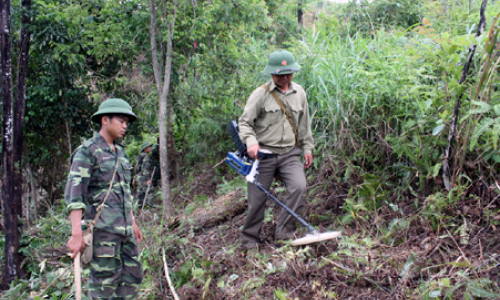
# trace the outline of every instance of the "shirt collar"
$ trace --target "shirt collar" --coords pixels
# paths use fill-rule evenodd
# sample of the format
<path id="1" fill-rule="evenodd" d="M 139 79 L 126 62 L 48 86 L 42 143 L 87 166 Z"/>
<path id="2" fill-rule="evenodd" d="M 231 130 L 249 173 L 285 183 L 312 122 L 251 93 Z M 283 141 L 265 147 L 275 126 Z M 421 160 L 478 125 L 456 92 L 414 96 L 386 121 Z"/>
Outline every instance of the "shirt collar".
<path id="1" fill-rule="evenodd" d="M 277 90 L 281 93 L 283 94 L 282 90 L 278 87 L 277 87 L 272 78 L 271 78 L 269 87 L 271 91 Z M 297 91 L 295 87 L 295 85 L 292 80 L 292 83 L 291 81 L 290 86 L 291 84 L 290 89 L 284 94 L 297 93 Z"/>
<path id="2" fill-rule="evenodd" d="M 113 154 L 115 154 L 112 148 L 111 147 L 104 138 L 104 137 L 97 132 L 94 133 L 94 138 L 99 146 L 104 150 L 109 152 Z M 115 146 L 116 151 L 118 152 L 118 148 Z"/>

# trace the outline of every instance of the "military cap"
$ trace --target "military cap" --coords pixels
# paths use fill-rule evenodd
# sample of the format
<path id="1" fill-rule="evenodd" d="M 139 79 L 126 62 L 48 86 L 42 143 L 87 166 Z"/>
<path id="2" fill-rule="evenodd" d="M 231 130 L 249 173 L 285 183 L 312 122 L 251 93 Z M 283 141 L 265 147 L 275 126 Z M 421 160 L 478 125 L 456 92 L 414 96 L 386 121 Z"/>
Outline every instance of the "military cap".
<path id="1" fill-rule="evenodd" d="M 150 142 L 144 142 L 141 147 L 141 151 L 139 152 L 142 152 L 148 147 L 152 146 L 153 144 Z"/>
<path id="2" fill-rule="evenodd" d="M 295 72 L 298 72 L 301 68 L 295 60 L 293 54 L 285 50 L 279 50 L 272 53 L 269 57 L 268 62 L 264 70 L 264 73 L 275 75 L 282 75 L 291 74 Z"/>
<path id="3" fill-rule="evenodd" d="M 127 102 L 122 99 L 116 98 L 108 99 L 101 104 L 98 111 L 92 117 L 92 122 L 98 123 L 100 119 L 103 115 L 114 114 L 121 114 L 125 115 L 129 117 L 129 121 L 130 123 L 135 121 L 137 117 L 133 112 L 131 106 Z"/>

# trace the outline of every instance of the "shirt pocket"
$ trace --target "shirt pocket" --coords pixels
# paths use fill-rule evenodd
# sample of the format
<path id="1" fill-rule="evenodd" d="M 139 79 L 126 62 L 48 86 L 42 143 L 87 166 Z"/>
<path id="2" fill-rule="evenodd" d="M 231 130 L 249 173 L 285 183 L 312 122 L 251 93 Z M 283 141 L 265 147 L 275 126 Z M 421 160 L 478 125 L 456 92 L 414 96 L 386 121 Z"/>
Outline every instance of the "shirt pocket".
<path id="1" fill-rule="evenodd" d="M 304 109 L 303 106 L 302 106 L 298 104 L 291 104 L 290 107 L 291 107 L 292 115 L 291 117 L 293 122 L 296 129 L 297 131 L 297 127 L 299 123 L 300 116 L 302 115 Z"/>
<path id="2" fill-rule="evenodd" d="M 110 158 L 111 157 L 105 157 L 105 159 L 101 159 L 98 163 L 99 169 L 98 180 L 97 185 L 103 187 L 108 187 L 112 180 L 115 167 L 116 162 L 114 157 Z"/>
<path id="3" fill-rule="evenodd" d="M 260 127 L 267 127 L 275 124 L 279 122 L 280 121 L 281 111 L 281 107 L 275 102 L 269 102 L 264 105 L 263 113 L 261 116 Z"/>
<path id="4" fill-rule="evenodd" d="M 123 169 L 123 176 L 126 183 L 129 184 L 131 183 L 131 171 L 133 167 L 130 164 L 130 163 L 123 158 L 121 158 L 121 165 Z"/>

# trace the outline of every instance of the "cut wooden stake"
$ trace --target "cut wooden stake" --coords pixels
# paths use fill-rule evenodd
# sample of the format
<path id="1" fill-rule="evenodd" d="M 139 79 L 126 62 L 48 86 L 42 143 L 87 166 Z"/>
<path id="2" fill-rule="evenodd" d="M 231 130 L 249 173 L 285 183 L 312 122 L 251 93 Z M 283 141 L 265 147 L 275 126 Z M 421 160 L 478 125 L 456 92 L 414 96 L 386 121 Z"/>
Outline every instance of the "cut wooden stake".
<path id="1" fill-rule="evenodd" d="M 82 293 L 81 286 L 81 279 L 80 264 L 81 258 L 80 260 L 81 255 L 79 251 L 77 255 L 74 259 L 74 270 L 75 296 L 75 300 L 81 300 L 81 291 Z"/>
<path id="2" fill-rule="evenodd" d="M 166 279 L 170 289 L 173 295 L 175 300 L 180 300 L 173 286 L 169 275 L 167 262 L 166 261 L 165 255 L 165 251 L 163 248 L 163 259 L 165 274 Z"/>

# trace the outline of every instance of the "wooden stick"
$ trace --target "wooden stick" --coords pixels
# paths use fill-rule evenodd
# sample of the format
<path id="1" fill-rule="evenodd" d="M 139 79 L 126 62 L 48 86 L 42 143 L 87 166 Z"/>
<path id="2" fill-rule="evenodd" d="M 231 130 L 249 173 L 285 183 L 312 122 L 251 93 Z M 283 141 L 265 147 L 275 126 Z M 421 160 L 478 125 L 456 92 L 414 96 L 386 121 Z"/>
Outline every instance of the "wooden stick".
<path id="1" fill-rule="evenodd" d="M 458 117 L 459 111 L 461 104 L 463 93 L 457 97 L 452 117 L 452 122 L 450 126 L 449 133 L 447 141 L 448 143 L 445 149 L 442 167 L 443 177 L 443 181 L 445 188 L 449 191 L 451 187 L 452 182 L 451 173 L 449 166 L 449 161 L 452 155 L 451 152 L 452 151 L 451 147 L 457 133 Z M 469 52 L 468 57 L 466 61 L 462 70 L 461 77 L 457 83 L 462 84 L 466 79 L 471 62 L 475 51 L 478 45 L 474 44 L 469 47 Z M 486 21 L 485 17 L 485 13 L 487 2 L 487 0 L 483 0 L 480 11 L 480 20 L 476 34 L 476 38 L 480 36 L 484 30 Z"/>
<path id="2" fill-rule="evenodd" d="M 80 266 L 81 258 L 80 260 L 81 255 L 79 251 L 78 253 L 74 260 L 74 270 L 75 290 L 75 300 L 81 300 L 81 291 L 82 293 L 81 286 L 81 279 Z"/>
<path id="3" fill-rule="evenodd" d="M 169 275 L 167 262 L 166 261 L 165 255 L 165 251 L 163 248 L 163 260 L 165 272 L 165 276 L 170 289 L 173 295 L 175 300 L 180 300 L 180 299 L 175 290 L 173 286 Z"/>

